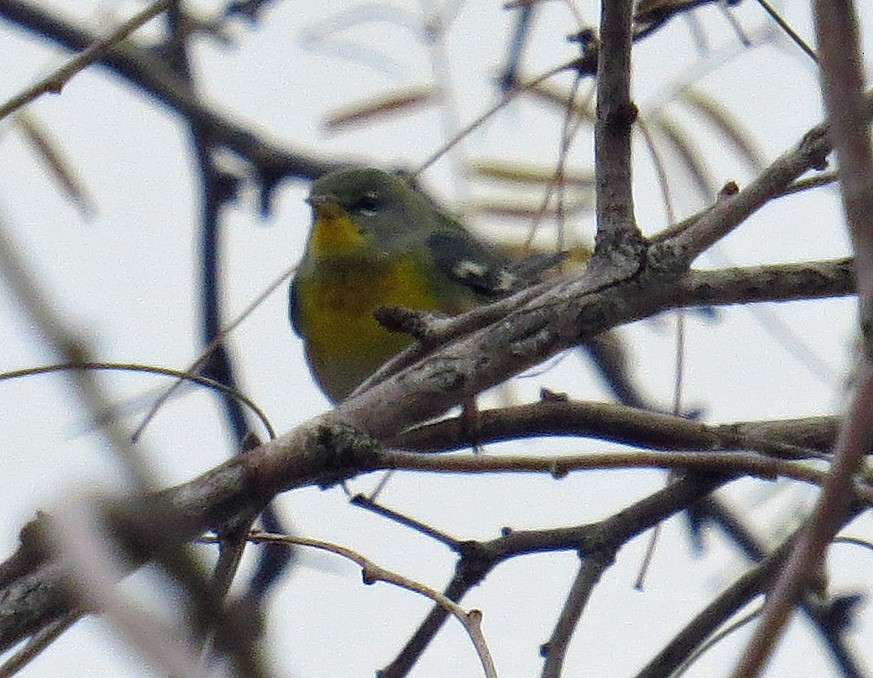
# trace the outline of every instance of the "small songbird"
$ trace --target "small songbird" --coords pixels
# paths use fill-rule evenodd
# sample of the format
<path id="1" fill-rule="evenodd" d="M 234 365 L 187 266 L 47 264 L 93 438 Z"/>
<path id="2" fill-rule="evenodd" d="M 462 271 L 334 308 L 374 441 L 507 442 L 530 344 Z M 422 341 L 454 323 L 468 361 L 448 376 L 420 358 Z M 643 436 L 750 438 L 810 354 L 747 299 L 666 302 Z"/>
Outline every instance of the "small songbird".
<path id="1" fill-rule="evenodd" d="M 314 183 L 308 200 L 313 210 L 313 224 L 305 251 L 290 289 L 290 318 L 293 329 L 304 341 L 307 361 L 318 384 L 333 402 L 340 401 L 414 339 L 407 334 L 388 330 L 375 319 L 374 310 L 381 306 L 395 306 L 453 316 L 515 292 L 538 281 L 545 271 L 557 265 L 564 257 L 563 253 L 537 254 L 518 259 L 506 257 L 494 247 L 474 237 L 462 224 L 438 209 L 430 198 L 412 188 L 403 178 L 374 168 L 340 170 L 324 175 Z"/>

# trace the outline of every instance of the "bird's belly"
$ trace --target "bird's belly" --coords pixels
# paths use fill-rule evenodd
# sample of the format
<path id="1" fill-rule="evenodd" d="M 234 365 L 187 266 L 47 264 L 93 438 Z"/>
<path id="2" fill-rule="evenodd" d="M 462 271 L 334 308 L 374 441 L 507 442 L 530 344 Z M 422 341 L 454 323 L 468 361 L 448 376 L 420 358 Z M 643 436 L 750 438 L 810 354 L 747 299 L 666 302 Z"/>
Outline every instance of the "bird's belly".
<path id="1" fill-rule="evenodd" d="M 390 305 L 419 310 L 443 310 L 431 290 L 426 276 L 421 275 L 412 259 L 407 258 L 384 266 L 355 271 L 353 266 L 333 271 L 330 277 L 298 283 L 301 287 L 298 291 L 301 319 L 306 328 L 306 350 L 313 372 L 327 394 L 335 401 L 341 400 L 390 358 L 412 342 L 410 335 L 387 330 L 374 318 L 373 311 L 379 306 Z"/>

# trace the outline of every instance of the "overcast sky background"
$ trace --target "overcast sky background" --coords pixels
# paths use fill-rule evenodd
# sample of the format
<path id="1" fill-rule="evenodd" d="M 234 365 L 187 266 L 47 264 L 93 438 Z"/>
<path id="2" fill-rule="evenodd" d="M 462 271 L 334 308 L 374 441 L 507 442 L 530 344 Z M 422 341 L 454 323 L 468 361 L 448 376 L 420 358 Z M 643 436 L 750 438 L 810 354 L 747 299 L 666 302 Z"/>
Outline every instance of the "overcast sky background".
<path id="1" fill-rule="evenodd" d="M 198 195 L 186 130 L 172 114 L 98 67 L 78 75 L 59 97 L 44 97 L 30 108 L 59 141 L 93 198 L 97 214 L 87 220 L 55 189 L 40 161 L 8 120 L 0 124 L 0 217 L 56 309 L 100 359 L 185 368 L 199 352 L 195 313 Z M 327 112 L 398 86 L 431 82 L 431 61 L 420 34 L 385 22 L 362 22 L 317 45 L 310 38 L 360 7 L 391 9 L 391 16 L 421 20 L 423 3 L 277 2 L 256 29 L 234 21 L 232 47 L 201 39 L 196 50 L 197 84 L 208 101 L 277 142 L 326 156 L 416 167 L 446 139 L 441 117 L 435 107 L 331 136 L 321 125 Z M 828 414 L 841 408 L 851 358 L 854 300 L 719 310 L 717 321 L 694 316 L 688 322 L 684 402 L 715 422 Z M 692 79 L 746 124 L 768 162 L 799 140 L 822 117 L 816 75 L 806 57 L 780 37 L 763 38 L 768 22 L 755 2 L 732 10 L 747 34 L 768 44 L 745 50 L 718 9 L 698 11 L 709 49 L 703 55 L 683 19 L 635 48 L 635 96 L 645 117 L 664 107 L 684 122 L 707 157 L 716 185 L 754 176 L 708 127 L 670 99 L 676 86 Z M 355 567 L 337 559 L 304 553 L 300 566 L 272 598 L 267 640 L 277 676 L 368 676 L 391 659 L 429 608 L 427 600 L 383 584 L 365 588 Z M 672 519 L 663 531 L 644 593 L 632 588 L 648 538 L 632 541 L 607 572 L 576 633 L 566 669 L 567 676 L 631 676 L 711 597 L 742 572 L 742 559 L 713 534 L 705 557 L 694 556 L 681 521 Z M 3 518 L 2 553 L 12 553 L 19 528 L 35 514 L 77 493 L 119 490 L 120 466 L 100 436 L 90 432 L 65 377 L 50 376 L 0 384 Z M 664 485 L 661 472 L 609 472 L 574 474 L 559 481 L 539 476 L 455 477 L 398 475 L 383 494 L 383 502 L 460 538 L 494 538 L 502 527 L 529 528 L 576 524 L 604 517 Z M 500 566 L 462 604 L 483 610 L 485 635 L 502 677 L 539 675 L 539 644 L 547 639 L 579 562 L 572 554 L 525 557 Z M 348 545 L 385 566 L 440 589 L 452 573 L 453 555 L 429 540 L 349 506 L 341 490 L 311 488 L 285 495 L 279 504 L 298 534 Z M 309 377 L 299 342 L 287 326 L 285 287 L 258 308 L 231 337 L 244 391 L 263 407 L 281 433 L 329 407 Z M 300 255 L 309 224 L 304 182 L 283 185 L 271 220 L 259 220 L 253 189 L 225 214 L 223 232 L 225 318 L 232 318 Z M 708 267 L 834 258 L 849 252 L 835 189 L 825 189 L 773 202 L 697 264 Z M 562 116 L 523 96 L 424 176 L 427 186 L 453 206 L 496 190 L 464 180 L 457 170 L 465 159 L 495 158 L 552 164 L 557 156 Z M 464 125 L 496 101 L 494 74 L 504 62 L 512 15 L 495 2 L 460 2 L 446 39 L 456 117 Z M 164 407 L 141 441 L 161 486 L 182 482 L 226 459 L 233 450 L 212 395 L 193 391 Z M 64 636 L 23 675 L 157 675 L 101 620 L 89 617 Z M 672 398 L 675 345 L 672 320 L 666 317 L 625 328 L 647 396 L 667 408 Z M 780 536 L 792 528 L 814 495 L 786 483 L 744 482 L 729 494 L 762 535 Z M 63 62 L 68 55 L 0 22 L 0 99 L 4 100 Z M 0 289 L 0 371 L 54 362 L 54 357 L 4 287 Z M 522 72 L 533 75 L 573 57 L 571 14 L 563 3 L 545 3 Z M 534 399 L 541 385 L 583 399 L 607 398 L 584 359 L 573 353 L 553 362 L 549 371 L 513 381 L 512 392 L 521 400 Z M 417 678 L 482 675 L 472 647 L 456 623 L 449 622 L 413 672 Z M 796 620 L 766 675 L 828 676 L 829 661 L 806 623 Z M 646 234 L 667 225 L 652 162 L 637 138 L 637 216 Z M 839 545 L 832 552 L 832 590 L 847 591 L 869 586 L 870 554 Z M 45 2 L 89 26 L 110 25 L 108 15 L 128 16 L 141 3 Z M 761 326 L 775 315 L 828 367 L 825 374 L 814 374 Z M 728 638 L 689 671 L 688 676 L 722 676 L 748 638 L 745 630 Z M 163 382 L 134 375 L 100 375 L 116 402 L 152 392 Z M 674 158 L 670 170 L 680 218 L 702 206 Z M 513 448 L 533 454 L 608 449 L 601 443 L 526 441 Z M 784 6 L 784 15 L 810 42 L 813 35 L 807 2 Z M 593 142 L 585 129 L 570 154 L 570 168 L 590 168 Z M 158 606 L 148 573 L 139 573 L 127 586 L 143 605 Z M 858 617 L 857 645 L 864 651 L 873 620 L 866 606 Z M 523 236 L 522 226 L 492 222 L 476 222 L 491 234 Z M 370 50 L 373 65 L 353 58 L 342 42 Z M 588 214 L 569 223 L 580 235 L 594 235 Z M 596 22 L 596 3 L 578 2 L 586 21 Z M 845 532 L 869 536 L 870 520 L 864 518 Z M 871 6 L 861 3 L 866 29 L 873 27 Z M 352 487 L 364 491 L 378 479 L 364 478 Z M 199 2 L 207 14 L 217 4 Z"/>

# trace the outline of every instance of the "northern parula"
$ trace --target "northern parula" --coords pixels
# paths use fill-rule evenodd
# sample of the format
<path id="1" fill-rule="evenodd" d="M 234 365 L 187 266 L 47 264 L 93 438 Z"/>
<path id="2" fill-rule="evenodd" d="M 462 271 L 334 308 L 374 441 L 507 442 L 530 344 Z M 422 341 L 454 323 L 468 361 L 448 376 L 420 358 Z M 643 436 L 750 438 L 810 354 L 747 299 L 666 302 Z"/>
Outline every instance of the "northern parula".
<path id="1" fill-rule="evenodd" d="M 407 334 L 388 330 L 373 317 L 378 306 L 397 306 L 455 316 L 487 301 L 506 296 L 537 281 L 545 271 L 560 262 L 564 254 L 532 255 L 518 260 L 505 257 L 494 248 L 473 236 L 463 225 L 438 209 L 431 199 L 413 189 L 404 179 L 375 168 L 341 170 L 324 175 L 314 183 L 308 200 L 313 210 L 313 224 L 302 260 L 291 285 L 289 314 L 293 329 L 304 341 L 307 361 L 318 384 L 333 402 L 341 401 L 388 360 L 414 340 Z"/>

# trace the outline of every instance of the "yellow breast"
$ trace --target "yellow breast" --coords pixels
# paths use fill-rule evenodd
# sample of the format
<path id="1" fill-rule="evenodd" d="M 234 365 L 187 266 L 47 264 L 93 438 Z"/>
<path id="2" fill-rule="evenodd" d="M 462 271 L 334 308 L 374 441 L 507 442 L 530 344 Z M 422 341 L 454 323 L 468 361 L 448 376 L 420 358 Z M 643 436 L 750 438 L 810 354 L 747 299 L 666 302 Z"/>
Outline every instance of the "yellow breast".
<path id="1" fill-rule="evenodd" d="M 373 311 L 377 306 L 392 305 L 419 310 L 441 310 L 440 304 L 428 282 L 411 255 L 379 265 L 354 259 L 331 261 L 330 270 L 299 277 L 296 284 L 296 300 L 298 320 L 303 332 L 307 355 L 312 370 L 325 392 L 335 401 L 339 401 L 395 354 L 411 343 L 409 335 L 388 331 L 373 318 Z"/>

